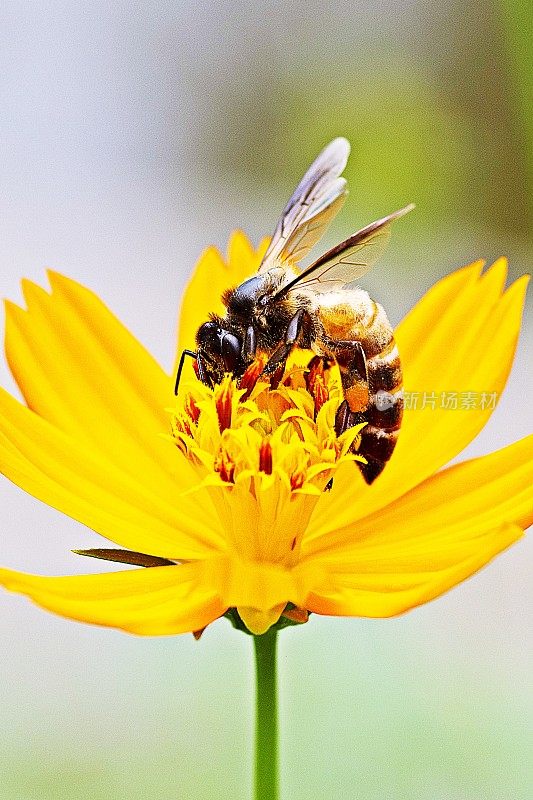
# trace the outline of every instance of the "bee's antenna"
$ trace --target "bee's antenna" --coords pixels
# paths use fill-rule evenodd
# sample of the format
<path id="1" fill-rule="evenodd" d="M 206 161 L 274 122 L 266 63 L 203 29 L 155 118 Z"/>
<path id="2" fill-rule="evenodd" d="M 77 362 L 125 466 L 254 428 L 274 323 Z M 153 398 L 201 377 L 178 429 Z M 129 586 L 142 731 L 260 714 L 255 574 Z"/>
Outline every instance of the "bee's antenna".
<path id="1" fill-rule="evenodd" d="M 190 350 L 186 349 L 182 351 L 177 371 L 176 379 L 175 383 L 174 394 L 177 395 L 182 371 L 183 369 L 185 358 L 188 356 L 197 359 L 197 353 Z"/>

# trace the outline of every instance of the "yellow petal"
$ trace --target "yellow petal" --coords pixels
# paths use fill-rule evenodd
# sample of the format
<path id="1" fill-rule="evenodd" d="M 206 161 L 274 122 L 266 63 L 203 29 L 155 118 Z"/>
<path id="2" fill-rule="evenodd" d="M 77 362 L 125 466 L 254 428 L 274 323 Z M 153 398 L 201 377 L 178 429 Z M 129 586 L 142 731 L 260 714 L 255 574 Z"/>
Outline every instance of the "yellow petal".
<path id="1" fill-rule="evenodd" d="M 175 480 L 179 476 L 181 481 L 192 480 L 192 472 L 184 459 L 177 458 L 162 440 L 160 434 L 170 431 L 170 421 L 165 409 L 172 400 L 172 383 L 150 356 L 92 292 L 66 278 L 51 272 L 52 295 L 28 281 L 22 282 L 28 311 L 6 302 L 6 352 L 8 363 L 29 407 L 62 430 L 88 445 L 134 476 L 143 473 L 143 482 L 151 485 L 171 497 L 175 489 Z"/>
<path id="2" fill-rule="evenodd" d="M 455 456 L 477 435 L 492 413 L 491 405 L 471 410 L 452 410 L 440 407 L 440 392 L 474 392 L 500 395 L 505 385 L 515 352 L 528 276 L 521 277 L 501 297 L 500 290 L 505 276 L 506 262 L 500 258 L 486 274 L 478 279 L 479 263 L 441 280 L 412 310 L 395 333 L 402 359 L 406 391 L 436 395 L 435 409 L 428 404 L 425 409 L 406 409 L 397 446 L 389 463 L 380 477 L 369 488 L 349 465 L 342 467 L 335 479 L 329 500 L 334 501 L 333 515 L 327 498 L 319 504 L 311 524 L 312 535 L 320 535 L 368 515 L 399 497 L 434 473 Z"/>
<path id="3" fill-rule="evenodd" d="M 533 435 L 489 455 L 453 466 L 432 477 L 386 507 L 364 518 L 321 537 L 305 538 L 302 547 L 303 558 L 320 559 L 321 563 L 342 564 L 360 569 L 362 564 L 374 565 L 378 572 L 393 570 L 407 559 L 409 568 L 423 569 L 432 559 L 432 553 L 437 552 L 441 567 L 463 544 L 467 547 L 476 546 L 475 540 L 496 527 L 512 523 L 524 529 L 533 523 Z"/>
<path id="4" fill-rule="evenodd" d="M 236 230 L 231 235 L 228 243 L 227 254 L 227 260 L 229 272 L 232 277 L 236 279 L 235 286 L 257 271 L 269 242 L 268 237 L 262 240 L 257 249 L 255 249 L 246 235 L 241 230 Z"/>
<path id="5" fill-rule="evenodd" d="M 59 615 L 84 622 L 113 627 L 141 635 L 167 635 L 194 631 L 204 627 L 227 611 L 212 589 L 203 579 L 205 572 L 202 561 L 179 566 L 129 570 L 113 573 L 59 577 L 44 577 L 0 569 L 0 582 L 9 590 L 27 595 L 37 604 Z"/>
<path id="6" fill-rule="evenodd" d="M 522 529 L 533 522 L 533 435 L 496 453 L 455 466 L 431 478 L 385 509 L 320 539 L 304 542 L 303 551 L 309 563 L 319 563 L 328 576 L 308 601 L 308 609 L 323 613 L 369 616 L 388 616 L 399 613 L 436 597 L 476 571 L 522 535 Z"/>
<path id="7" fill-rule="evenodd" d="M 211 526 L 202 520 L 188 499 L 179 497 L 179 482 L 177 482 L 173 502 L 169 503 L 164 496 L 144 485 L 144 476 L 141 471 L 133 478 L 98 454 L 97 450 L 58 430 L 19 403 L 4 390 L 0 390 L 0 472 L 31 494 L 92 528 L 119 545 L 132 549 L 174 559 L 197 558 L 222 545 L 222 538 L 216 531 L 216 522 Z"/>
<path id="8" fill-rule="evenodd" d="M 222 291 L 230 285 L 230 281 L 227 267 L 219 251 L 214 247 L 208 247 L 201 255 L 184 293 L 180 310 L 177 355 L 178 359 L 182 349 L 195 350 L 196 345 L 195 341 L 196 333 L 200 325 L 208 319 L 209 312 L 223 314 L 223 308 L 220 298 Z"/>
<path id="9" fill-rule="evenodd" d="M 434 599 L 470 576 L 482 567 L 492 558 L 522 536 L 521 528 L 510 525 L 489 532 L 471 547 L 470 555 L 443 569 L 438 569 L 435 563 L 427 565 L 432 568 L 425 571 L 407 572 L 395 571 L 379 573 L 375 564 L 370 572 L 336 572 L 332 569 L 320 587 L 315 588 L 308 597 L 306 606 L 309 610 L 319 614 L 346 616 L 387 617 L 396 615 Z"/>
<path id="10" fill-rule="evenodd" d="M 256 272 L 269 241 L 265 239 L 255 251 L 243 232 L 235 231 L 230 239 L 228 246 L 228 254 L 226 262 L 216 247 L 210 247 L 205 250 L 198 261 L 184 294 L 180 311 L 177 358 L 183 349 L 195 349 L 195 336 L 200 325 L 206 321 L 211 313 L 223 316 L 225 311 L 221 298 L 225 290 L 233 288 Z"/>
<path id="11" fill-rule="evenodd" d="M 439 334 L 429 346 L 422 344 L 419 348 L 422 354 L 415 361 L 415 354 L 403 345 L 403 329 L 401 325 L 397 333 L 398 344 L 405 364 L 405 384 L 408 389 L 439 393 L 443 391 L 490 393 L 502 394 L 514 357 L 519 332 L 528 276 L 519 279 L 501 296 L 499 290 L 505 277 L 506 263 L 500 259 L 476 284 L 468 303 L 461 293 L 449 311 L 444 311 L 436 323 Z M 431 475 L 459 453 L 473 439 L 486 423 L 492 412 L 490 405 L 486 408 L 464 411 L 428 408 L 422 411 L 407 410 L 398 443 L 398 454 L 390 471 L 385 470 L 382 494 L 387 497 L 387 487 L 394 483 L 395 478 L 402 478 L 402 492 Z M 409 323 L 417 328 L 416 319 Z M 419 328 L 419 336 L 423 338 L 423 331 Z"/>
<path id="12" fill-rule="evenodd" d="M 404 360 L 408 357 L 416 359 L 419 350 L 423 350 L 428 339 L 436 330 L 435 325 L 444 311 L 456 302 L 458 298 L 464 298 L 465 294 L 470 292 L 475 285 L 485 264 L 481 259 L 467 266 L 459 269 L 434 284 L 423 297 L 404 318 L 396 331 L 396 336 L 399 330 L 402 340 L 402 356 Z"/>

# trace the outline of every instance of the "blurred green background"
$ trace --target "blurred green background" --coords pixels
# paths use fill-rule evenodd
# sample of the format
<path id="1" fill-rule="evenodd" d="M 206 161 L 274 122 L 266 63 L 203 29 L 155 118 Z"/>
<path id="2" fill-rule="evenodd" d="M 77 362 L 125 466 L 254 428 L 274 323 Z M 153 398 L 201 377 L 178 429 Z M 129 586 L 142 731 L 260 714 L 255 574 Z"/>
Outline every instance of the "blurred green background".
<path id="1" fill-rule="evenodd" d="M 176 312 L 180 292 L 200 250 L 212 241 L 223 248 L 232 227 L 243 227 L 256 242 L 272 230 L 285 200 L 319 149 L 336 134 L 351 139 L 350 198 L 325 241 L 329 245 L 376 218 L 413 200 L 418 209 L 395 227 L 394 244 L 364 284 L 385 305 L 396 323 L 433 280 L 474 258 L 509 255 L 513 277 L 531 269 L 533 189 L 533 16 L 530 2 L 456 0 L 392 2 L 160 2 L 5 2 L 0 12 L 1 295 L 19 299 L 18 280 L 24 275 L 42 282 L 46 265 L 92 286 L 169 369 L 172 363 Z M 451 594 L 398 620 L 318 620 L 281 636 L 282 768 L 283 800 L 527 800 L 532 786 L 528 732 L 531 721 L 530 581 L 531 545 L 525 540 Z M 53 618 L 16 596 L 1 596 L 0 723 L 0 800 L 219 800 L 246 800 L 251 792 L 252 658 L 250 641 L 221 620 L 197 643 L 190 637 L 142 640 Z M 70 548 L 98 546 L 98 537 L 4 482 L 1 486 L 0 564 L 58 574 L 88 569 L 68 553 Z M 533 329 L 528 314 L 509 387 L 491 422 L 466 455 L 488 452 L 532 431 Z M 6 367 L 1 367 L 2 385 L 14 388 Z"/>

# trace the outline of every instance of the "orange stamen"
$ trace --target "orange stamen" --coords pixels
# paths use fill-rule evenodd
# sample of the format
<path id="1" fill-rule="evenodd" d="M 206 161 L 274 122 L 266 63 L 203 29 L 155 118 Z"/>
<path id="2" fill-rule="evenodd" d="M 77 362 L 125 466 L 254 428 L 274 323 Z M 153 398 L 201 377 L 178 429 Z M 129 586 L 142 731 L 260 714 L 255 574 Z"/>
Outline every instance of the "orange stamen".
<path id="1" fill-rule="evenodd" d="M 244 389 L 245 392 L 241 399 L 241 402 L 247 400 L 254 388 L 263 370 L 266 363 L 266 356 L 259 355 L 246 369 L 239 383 L 239 388 Z"/>
<path id="2" fill-rule="evenodd" d="M 235 464 L 223 446 L 221 447 L 215 459 L 214 466 L 215 471 L 218 472 L 222 480 L 227 483 L 234 483 Z"/>
<path id="3" fill-rule="evenodd" d="M 329 398 L 329 392 L 327 388 L 322 374 L 316 376 L 312 393 L 314 397 L 315 417 Z"/>
<path id="4" fill-rule="evenodd" d="M 259 471 L 269 475 L 272 474 L 272 448 L 269 441 L 266 439 L 260 444 L 259 455 Z"/>
<path id="5" fill-rule="evenodd" d="M 216 400 L 216 407 L 219 424 L 220 433 L 231 427 L 232 419 L 232 385 L 228 375 L 226 376 L 222 384 L 219 386 L 215 396 Z"/>

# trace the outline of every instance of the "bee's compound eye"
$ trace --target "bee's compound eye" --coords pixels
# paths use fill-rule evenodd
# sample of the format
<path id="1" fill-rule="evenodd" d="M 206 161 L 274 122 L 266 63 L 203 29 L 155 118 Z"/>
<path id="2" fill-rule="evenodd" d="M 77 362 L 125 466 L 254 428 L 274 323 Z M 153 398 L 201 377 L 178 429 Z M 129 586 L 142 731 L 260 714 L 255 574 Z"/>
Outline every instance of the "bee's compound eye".
<path id="1" fill-rule="evenodd" d="M 234 335 L 228 332 L 224 332 L 222 336 L 222 354 L 226 370 L 232 372 L 234 371 L 240 359 L 242 346 L 240 340 Z"/>
<path id="2" fill-rule="evenodd" d="M 220 352 L 221 334 L 222 333 L 220 325 L 214 321 L 210 321 L 203 324 L 198 330 L 196 338 L 199 346 L 204 347 L 210 350 L 214 350 Z"/>

